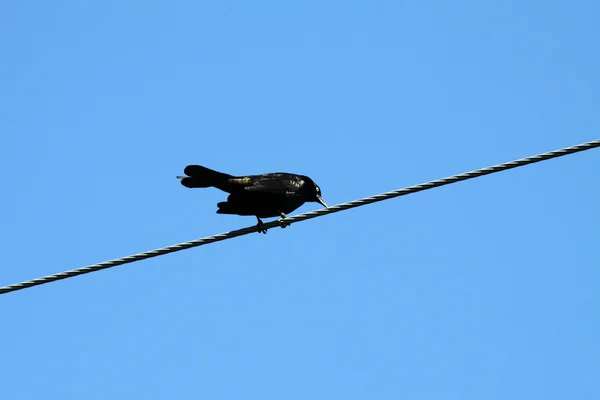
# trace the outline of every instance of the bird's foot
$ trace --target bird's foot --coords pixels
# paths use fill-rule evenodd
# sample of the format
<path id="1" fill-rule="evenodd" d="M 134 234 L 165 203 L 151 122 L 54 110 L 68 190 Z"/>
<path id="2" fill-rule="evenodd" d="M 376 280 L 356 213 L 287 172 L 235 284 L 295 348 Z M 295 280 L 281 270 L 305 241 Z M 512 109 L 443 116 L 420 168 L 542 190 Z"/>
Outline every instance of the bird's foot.
<path id="1" fill-rule="evenodd" d="M 285 218 L 287 218 L 286 214 L 285 214 L 282 212 L 280 212 L 281 217 L 278 221 L 282 229 L 285 228 L 291 224 L 283 222 Z"/>
<path id="2" fill-rule="evenodd" d="M 256 226 L 259 227 L 260 227 L 264 224 L 262 220 L 261 220 L 257 217 L 258 222 Z M 267 233 L 267 229 L 260 229 L 256 232 L 265 234 Z"/>

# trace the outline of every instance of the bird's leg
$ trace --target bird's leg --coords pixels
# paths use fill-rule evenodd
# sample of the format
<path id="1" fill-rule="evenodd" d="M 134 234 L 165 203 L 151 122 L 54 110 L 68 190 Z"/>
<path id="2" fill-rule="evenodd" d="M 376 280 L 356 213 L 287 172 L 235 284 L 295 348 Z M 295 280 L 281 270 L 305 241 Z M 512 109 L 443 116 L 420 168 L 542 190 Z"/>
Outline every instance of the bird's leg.
<path id="1" fill-rule="evenodd" d="M 287 218 L 286 214 L 280 211 L 279 212 L 281 216 L 281 217 L 278 221 L 280 224 L 281 228 L 285 228 L 290 225 L 290 224 L 283 222 L 283 219 Z"/>
<path id="2" fill-rule="evenodd" d="M 256 216 L 258 222 L 257 225 L 259 227 L 264 224 L 262 220 L 257 216 L 257 218 Z M 266 234 L 267 232 L 267 230 L 265 229 L 261 229 L 257 232 L 260 233 Z"/>

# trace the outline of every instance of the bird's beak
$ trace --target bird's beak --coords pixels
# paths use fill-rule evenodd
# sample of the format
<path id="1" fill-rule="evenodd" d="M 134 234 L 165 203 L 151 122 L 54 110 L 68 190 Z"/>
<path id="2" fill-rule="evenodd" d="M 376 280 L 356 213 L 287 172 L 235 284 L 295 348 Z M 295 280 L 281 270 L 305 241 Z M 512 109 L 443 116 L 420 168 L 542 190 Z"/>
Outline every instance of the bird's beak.
<path id="1" fill-rule="evenodd" d="M 187 177 L 185 176 L 176 176 L 177 179 L 181 180 Z"/>
<path id="2" fill-rule="evenodd" d="M 328 206 L 320 195 L 317 195 L 316 197 L 318 202 L 326 208 L 328 208 Z"/>

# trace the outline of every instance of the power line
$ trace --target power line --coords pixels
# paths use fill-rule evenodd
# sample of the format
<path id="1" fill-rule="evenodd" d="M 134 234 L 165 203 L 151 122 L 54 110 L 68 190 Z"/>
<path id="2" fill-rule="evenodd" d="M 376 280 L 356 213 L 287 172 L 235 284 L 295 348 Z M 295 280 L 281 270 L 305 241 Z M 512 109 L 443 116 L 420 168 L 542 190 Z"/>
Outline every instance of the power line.
<path id="1" fill-rule="evenodd" d="M 327 208 L 309 212 L 286 218 L 283 222 L 290 224 L 357 207 L 434 188 L 531 164 L 595 148 L 600 147 L 600 139 L 573 146 L 488 167 L 392 191 L 340 204 Z M 6 286 L 0 288 L 0 294 L 3 294 L 76 276 L 171 253 L 257 232 L 259 228 L 255 225 L 233 231 L 206 237 L 145 252 L 46 276 Z M 269 229 L 280 226 L 280 222 L 276 220 L 261 225 L 259 229 Z"/>

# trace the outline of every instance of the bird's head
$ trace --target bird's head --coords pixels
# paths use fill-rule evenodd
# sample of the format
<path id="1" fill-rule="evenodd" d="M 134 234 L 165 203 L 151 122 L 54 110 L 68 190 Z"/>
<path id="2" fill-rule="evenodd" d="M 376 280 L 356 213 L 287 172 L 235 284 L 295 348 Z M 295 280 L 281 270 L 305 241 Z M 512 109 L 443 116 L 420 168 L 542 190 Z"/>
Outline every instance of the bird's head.
<path id="1" fill-rule="evenodd" d="M 328 208 L 328 206 L 322 197 L 321 192 L 321 190 L 319 186 L 315 184 L 315 201 L 319 203 L 325 207 L 326 208 Z"/>
<path id="2" fill-rule="evenodd" d="M 322 196 L 320 187 L 309 178 L 309 196 L 308 201 L 317 202 L 324 206 L 324 207 L 328 208 L 328 206 L 323 199 Z"/>

